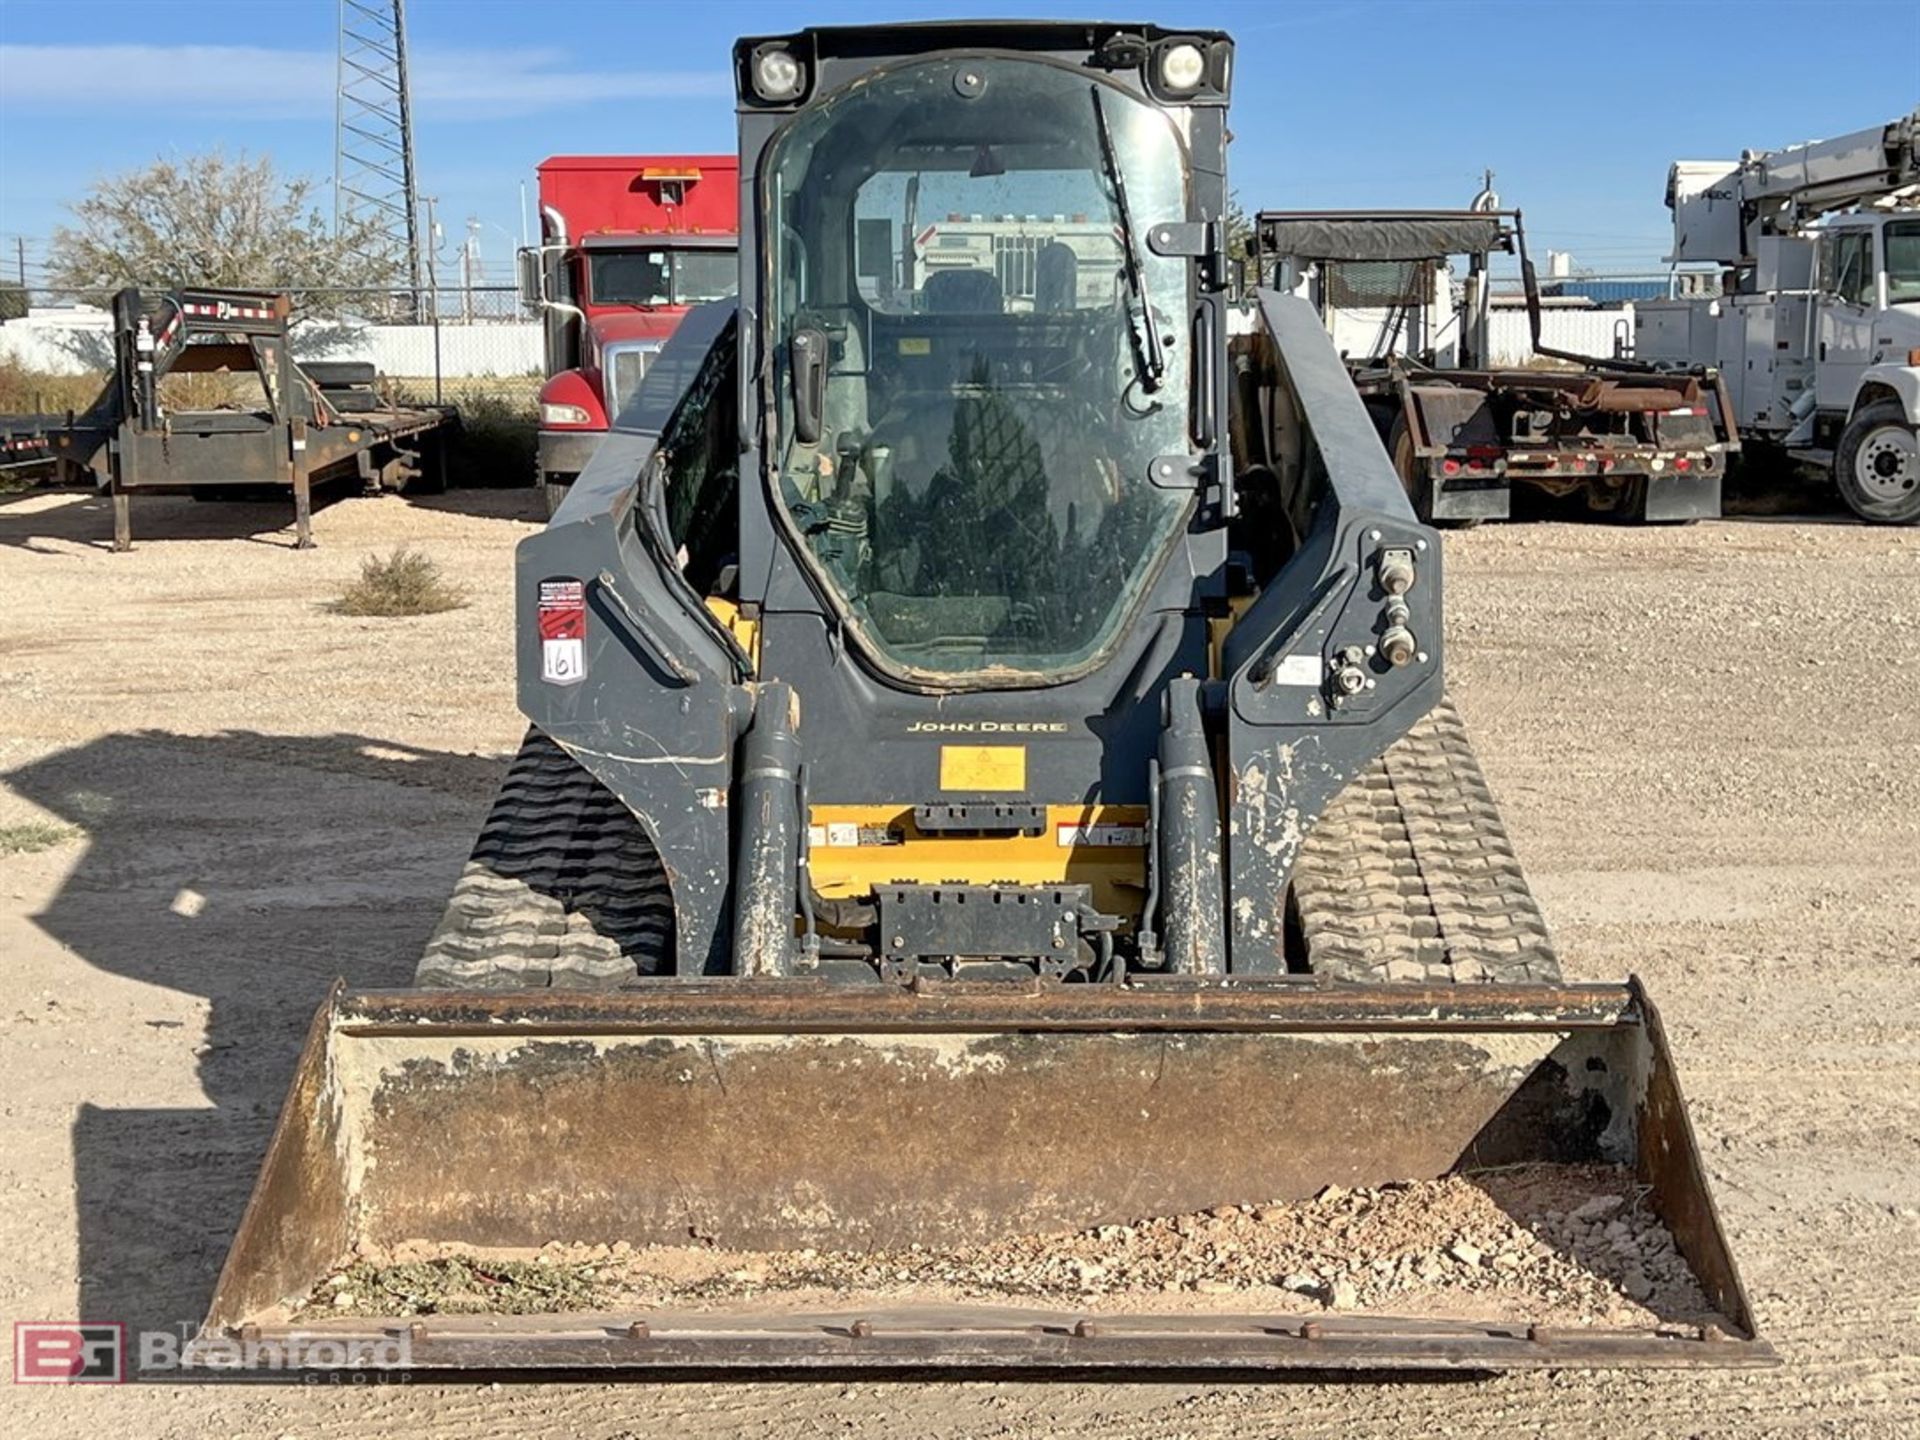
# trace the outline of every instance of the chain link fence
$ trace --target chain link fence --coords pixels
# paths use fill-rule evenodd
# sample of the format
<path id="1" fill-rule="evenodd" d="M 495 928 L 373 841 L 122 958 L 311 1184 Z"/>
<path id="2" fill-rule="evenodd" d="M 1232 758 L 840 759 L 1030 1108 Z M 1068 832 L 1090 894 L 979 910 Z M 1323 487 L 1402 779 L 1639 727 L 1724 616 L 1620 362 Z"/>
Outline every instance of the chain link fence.
<path id="1" fill-rule="evenodd" d="M 511 286 L 475 286 L 449 290 L 343 292 L 327 298 L 326 314 L 313 313 L 295 326 L 295 354 L 302 360 L 371 360 L 380 376 L 413 399 L 522 414 L 532 423 L 544 374 L 541 326 Z"/>

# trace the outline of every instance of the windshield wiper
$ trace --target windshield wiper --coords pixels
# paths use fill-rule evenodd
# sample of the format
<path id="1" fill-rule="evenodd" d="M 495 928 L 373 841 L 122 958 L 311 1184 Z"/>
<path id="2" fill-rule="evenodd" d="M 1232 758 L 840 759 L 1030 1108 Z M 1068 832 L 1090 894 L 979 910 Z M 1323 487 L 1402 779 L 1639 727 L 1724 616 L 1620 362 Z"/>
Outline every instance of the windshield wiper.
<path id="1" fill-rule="evenodd" d="M 1164 353 L 1153 314 L 1121 169 L 1118 163 L 1099 85 L 1090 86 L 1103 167 L 1113 191 L 1123 250 L 1123 270 L 1132 296 L 1139 309 L 1138 321 L 1129 307 L 1129 334 L 1140 370 L 1143 389 L 1150 393 L 1161 388 L 1165 371 Z"/>

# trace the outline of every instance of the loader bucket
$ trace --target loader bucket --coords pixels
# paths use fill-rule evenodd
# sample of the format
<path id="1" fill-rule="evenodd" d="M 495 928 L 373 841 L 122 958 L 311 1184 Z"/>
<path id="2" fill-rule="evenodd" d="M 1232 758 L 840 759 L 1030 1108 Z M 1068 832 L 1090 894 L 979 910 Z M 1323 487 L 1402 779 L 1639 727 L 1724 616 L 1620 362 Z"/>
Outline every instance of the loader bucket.
<path id="1" fill-rule="evenodd" d="M 401 1366 L 438 1370 L 992 1369 L 1479 1370 L 1579 1366 L 1770 1364 L 1715 1213 L 1657 1016 L 1638 986 L 1333 987 L 1307 982 L 927 987 L 919 992 L 771 980 L 674 983 L 613 993 L 336 992 L 317 1017 L 264 1167 L 188 1363 L 211 1368 Z M 1212 1225 L 1259 1238 L 1269 1221 L 1310 1249 L 1324 1224 L 1329 1248 L 1364 1234 L 1366 1204 L 1410 1206 L 1425 1192 L 1561 1175 L 1625 1177 L 1617 1192 L 1546 1223 L 1524 1263 L 1562 1274 L 1611 1234 L 1599 1222 L 1642 1205 L 1659 1223 L 1690 1301 L 1625 1324 L 1544 1313 L 1460 1240 L 1419 1264 L 1461 1279 L 1414 1304 L 1411 1255 L 1364 1275 L 1374 1299 L 1302 1290 L 1300 1277 L 1215 1278 L 1250 1250 L 1207 1240 Z M 1187 1246 L 1185 1266 L 1135 1284 L 1158 1259 L 1057 1266 L 1051 1253 L 1147 1243 Z M 1017 1257 L 1016 1282 L 996 1292 L 978 1255 Z M 463 1294 L 428 1293 L 443 1274 L 464 1276 Z"/>

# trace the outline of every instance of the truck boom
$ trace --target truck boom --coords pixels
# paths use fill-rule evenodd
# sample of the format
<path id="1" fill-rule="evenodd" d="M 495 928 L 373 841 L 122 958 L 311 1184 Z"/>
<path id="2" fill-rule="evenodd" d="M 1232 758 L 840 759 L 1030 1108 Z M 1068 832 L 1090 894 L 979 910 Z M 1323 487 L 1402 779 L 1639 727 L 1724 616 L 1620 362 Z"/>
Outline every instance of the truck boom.
<path id="1" fill-rule="evenodd" d="M 1808 141 L 1774 150 L 1745 152 L 1739 162 L 1677 160 L 1670 169 L 1666 204 L 1674 212 L 1675 244 L 1670 260 L 1709 261 L 1730 265 L 1753 261 L 1762 236 L 1792 234 L 1818 218 L 1860 205 L 1873 204 L 1920 187 L 1920 109 L 1905 117 L 1829 139 Z"/>

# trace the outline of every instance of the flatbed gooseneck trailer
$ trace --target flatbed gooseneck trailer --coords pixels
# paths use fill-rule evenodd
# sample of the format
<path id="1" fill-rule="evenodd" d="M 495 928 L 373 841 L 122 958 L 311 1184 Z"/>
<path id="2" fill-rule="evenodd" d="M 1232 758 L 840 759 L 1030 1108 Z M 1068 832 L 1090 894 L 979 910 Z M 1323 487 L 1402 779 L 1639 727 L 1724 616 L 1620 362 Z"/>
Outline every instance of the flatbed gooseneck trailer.
<path id="1" fill-rule="evenodd" d="M 129 287 L 113 299 L 114 370 L 99 396 L 83 413 L 0 417 L 9 468 L 70 481 L 89 479 L 113 497 L 114 550 L 131 549 L 130 497 L 136 492 L 187 493 L 209 499 L 283 486 L 292 493 L 299 549 L 311 547 L 311 486 L 356 477 L 370 489 L 399 490 L 414 482 L 441 481 L 434 435 L 456 418 L 452 407 L 397 406 L 380 399 L 373 365 L 359 362 L 296 363 L 289 339 L 290 299 L 284 293 L 200 288 L 150 295 Z M 244 403 L 171 405 L 162 384 L 169 375 L 224 374 L 248 393 Z"/>
<path id="2" fill-rule="evenodd" d="M 1224 153 L 1232 44 L 1224 34 L 1111 23 L 959 23 L 807 30 L 736 43 L 743 195 L 740 298 L 690 311 L 551 521 L 518 550 L 519 704 L 533 722 L 409 990 L 335 994 L 321 1011 L 192 1356 L 196 1364 L 647 1371 L 694 1368 L 1419 1369 L 1770 1363 L 1710 1200 L 1659 1020 L 1637 984 L 1569 986 L 1445 690 L 1441 537 L 1417 520 L 1350 379 L 1306 303 L 1267 291 L 1230 344 Z M 1517 1309 L 1497 1270 L 1429 1268 L 1462 1284 L 1436 1308 L 1227 1278 L 1224 1248 L 1155 1284 L 1095 1260 L 1044 1284 L 1019 1278 L 1063 1247 L 1295 1217 L 1330 1256 L 1358 1222 L 1327 1208 L 1525 1175 L 1614 1187 L 1557 1212 L 1658 1226 L 1650 1250 L 1691 1299 L 1667 1306 L 1640 1272 L 1570 1327 Z M 1026 214 L 1019 235 L 936 265 L 908 244 L 931 214 Z M 1072 238 L 1109 225 L 1118 253 L 1044 239 L 1045 215 Z M 1019 1253 L 1020 1274 L 957 1257 Z"/>

